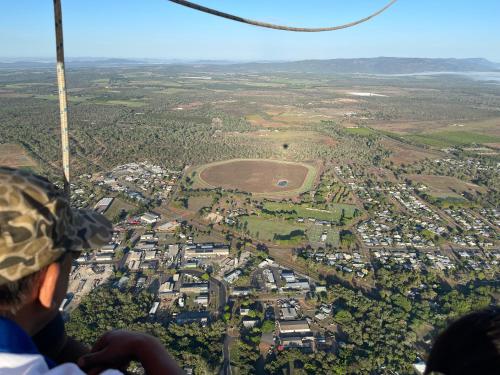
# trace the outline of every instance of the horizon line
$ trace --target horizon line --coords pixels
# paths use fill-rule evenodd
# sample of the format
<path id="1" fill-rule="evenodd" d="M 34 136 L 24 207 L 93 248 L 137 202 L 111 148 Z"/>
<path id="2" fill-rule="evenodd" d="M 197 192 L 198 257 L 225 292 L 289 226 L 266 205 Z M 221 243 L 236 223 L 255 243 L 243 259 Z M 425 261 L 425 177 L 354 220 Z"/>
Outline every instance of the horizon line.
<path id="1" fill-rule="evenodd" d="M 485 60 L 494 63 L 500 63 L 500 61 L 493 60 L 485 57 L 474 56 L 468 57 L 434 57 L 412 56 L 381 56 L 361 57 L 344 57 L 322 58 L 309 58 L 287 59 L 237 59 L 187 58 L 174 57 L 170 58 L 152 57 L 139 57 L 85 56 L 66 56 L 65 60 L 90 60 L 88 61 L 111 60 L 146 61 L 171 62 L 190 62 L 194 63 L 199 62 L 220 62 L 243 63 L 271 63 L 278 62 L 285 63 L 290 62 L 313 61 L 344 60 L 380 59 L 384 58 L 393 59 L 424 59 L 445 60 L 449 59 L 460 60 Z M 56 62 L 55 56 L 20 56 L 16 57 L 8 56 L 0 56 L 0 62 Z"/>

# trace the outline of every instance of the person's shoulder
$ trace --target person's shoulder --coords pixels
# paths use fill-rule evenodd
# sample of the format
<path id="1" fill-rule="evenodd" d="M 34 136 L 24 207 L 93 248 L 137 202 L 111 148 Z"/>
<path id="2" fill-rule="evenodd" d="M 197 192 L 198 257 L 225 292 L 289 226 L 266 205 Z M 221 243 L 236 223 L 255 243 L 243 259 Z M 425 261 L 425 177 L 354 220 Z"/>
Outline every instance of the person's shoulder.
<path id="1" fill-rule="evenodd" d="M 86 375 L 76 364 L 70 363 L 65 363 L 57 366 L 51 369 L 48 368 L 47 363 L 42 355 L 36 354 L 24 354 L 0 353 L 0 375 L 16 375 L 20 374 L 29 375 Z M 101 375 L 123 375 L 122 372 L 115 370 L 106 370 L 101 373 Z"/>
<path id="2" fill-rule="evenodd" d="M 70 363 L 65 363 L 53 368 L 47 372 L 40 374 L 47 375 L 86 375 L 76 364 Z M 105 370 L 99 375 L 123 375 L 123 373 L 117 370 Z"/>
<path id="3" fill-rule="evenodd" d="M 47 365 L 45 361 L 41 355 L 37 354 L 28 354 L 6 353 L 2 352 L 0 355 L 0 374 L 4 375 L 25 374 L 42 374 L 48 370 Z"/>

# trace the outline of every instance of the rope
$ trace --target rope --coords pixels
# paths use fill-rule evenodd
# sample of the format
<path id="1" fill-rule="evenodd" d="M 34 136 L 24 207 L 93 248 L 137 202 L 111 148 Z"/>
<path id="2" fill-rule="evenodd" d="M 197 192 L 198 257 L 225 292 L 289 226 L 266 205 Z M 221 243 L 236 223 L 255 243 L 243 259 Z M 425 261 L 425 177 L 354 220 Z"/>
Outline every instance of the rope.
<path id="1" fill-rule="evenodd" d="M 61 146 L 62 150 L 62 162 L 64 182 L 64 190 L 68 200 L 70 197 L 70 176 L 69 169 L 70 165 L 69 156 L 69 138 L 68 127 L 67 104 L 64 58 L 63 35 L 62 19 L 61 0 L 54 0 L 54 12 L 55 26 L 56 42 L 57 64 L 56 70 L 57 74 L 58 94 L 59 98 L 60 120 Z"/>
<path id="2" fill-rule="evenodd" d="M 174 3 L 199 11 L 235 21 L 255 26 L 273 29 L 298 32 L 319 32 L 339 30 L 352 27 L 368 21 L 382 13 L 394 4 L 398 0 L 392 0 L 382 8 L 370 15 L 356 21 L 340 25 L 329 27 L 312 28 L 294 27 L 273 24 L 244 18 L 202 6 L 201 5 L 184 0 L 168 0 Z"/>

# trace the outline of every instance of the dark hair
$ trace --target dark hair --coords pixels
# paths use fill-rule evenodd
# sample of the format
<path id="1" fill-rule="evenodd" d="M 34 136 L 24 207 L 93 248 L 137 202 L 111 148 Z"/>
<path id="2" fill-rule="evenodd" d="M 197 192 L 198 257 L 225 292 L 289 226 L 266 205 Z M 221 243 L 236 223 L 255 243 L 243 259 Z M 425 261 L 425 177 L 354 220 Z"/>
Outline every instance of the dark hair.
<path id="1" fill-rule="evenodd" d="M 5 310 L 13 314 L 25 303 L 25 301 L 33 291 L 33 288 L 37 286 L 42 273 L 46 269 L 47 265 L 40 270 L 30 274 L 16 281 L 7 282 L 0 286 L 0 316 L 4 314 Z M 62 263 L 69 252 L 64 252 L 59 258 L 54 261 L 56 263 Z"/>
<path id="2" fill-rule="evenodd" d="M 464 375 L 469 374 L 496 375 L 500 373 L 500 308 L 492 307 L 487 309 L 475 312 L 458 319 L 443 331 L 437 338 L 431 350 L 427 363 L 425 374 L 436 372 L 446 375 Z"/>
<path id="3" fill-rule="evenodd" d="M 0 286 L 0 315 L 6 312 L 14 313 L 22 306 L 33 291 L 33 288 L 37 285 L 42 271 L 37 271 L 22 278 L 15 281 L 7 282 Z"/>

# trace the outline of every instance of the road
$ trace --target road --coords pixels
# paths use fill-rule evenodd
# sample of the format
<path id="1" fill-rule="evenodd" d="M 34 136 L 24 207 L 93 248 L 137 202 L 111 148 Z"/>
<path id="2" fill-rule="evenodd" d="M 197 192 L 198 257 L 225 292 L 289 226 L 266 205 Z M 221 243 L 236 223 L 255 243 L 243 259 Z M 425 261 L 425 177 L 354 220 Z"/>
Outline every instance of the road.
<path id="1" fill-rule="evenodd" d="M 232 342 L 235 338 L 226 331 L 226 335 L 224 340 L 223 349 L 223 356 L 224 360 L 223 365 L 220 372 L 220 375 L 231 375 L 230 357 L 230 353 L 229 348 Z M 219 280 L 214 277 L 210 277 L 210 282 L 216 284 L 219 290 L 219 312 L 218 310 L 219 315 L 224 314 L 224 309 L 227 303 L 228 299 L 228 294 L 227 287 L 223 281 Z M 199 277 L 205 273 L 203 271 L 193 270 L 182 270 L 178 272 L 181 274 L 190 274 L 195 275 Z"/>
<path id="2" fill-rule="evenodd" d="M 232 371 L 230 363 L 230 352 L 229 348 L 232 343 L 235 339 L 235 337 L 231 336 L 228 331 L 226 334 L 224 341 L 223 348 L 223 365 L 220 372 L 220 375 L 231 375 Z"/>
<path id="3" fill-rule="evenodd" d="M 214 277 L 210 277 L 210 282 L 216 284 L 219 290 L 219 301 L 218 305 L 219 307 L 218 312 L 221 316 L 224 312 L 224 308 L 227 303 L 228 299 L 228 294 L 227 287 L 223 281 L 219 280 Z M 182 270 L 178 272 L 180 273 L 178 274 L 191 274 L 196 276 L 201 277 L 205 272 L 197 270 Z"/>

